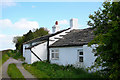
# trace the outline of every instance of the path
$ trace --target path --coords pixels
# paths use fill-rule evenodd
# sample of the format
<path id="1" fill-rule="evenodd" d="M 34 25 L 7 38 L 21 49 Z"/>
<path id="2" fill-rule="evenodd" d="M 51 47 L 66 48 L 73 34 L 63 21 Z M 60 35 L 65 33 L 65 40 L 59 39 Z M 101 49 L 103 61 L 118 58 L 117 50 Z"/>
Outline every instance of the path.
<path id="1" fill-rule="evenodd" d="M 7 73 L 8 65 L 12 63 L 15 63 L 17 67 L 23 75 L 24 77 L 25 79 L 26 77 L 26 80 L 29 78 L 29 79 L 30 80 L 30 78 L 35 78 L 33 75 L 32 75 L 27 71 L 26 71 L 22 65 L 23 62 L 22 61 L 11 58 L 9 58 L 2 66 L 2 77 L 5 78 L 10 78 Z M 34 79 L 32 79 L 32 80 L 33 80 Z M 37 80 L 38 79 L 36 79 L 36 80 Z"/>

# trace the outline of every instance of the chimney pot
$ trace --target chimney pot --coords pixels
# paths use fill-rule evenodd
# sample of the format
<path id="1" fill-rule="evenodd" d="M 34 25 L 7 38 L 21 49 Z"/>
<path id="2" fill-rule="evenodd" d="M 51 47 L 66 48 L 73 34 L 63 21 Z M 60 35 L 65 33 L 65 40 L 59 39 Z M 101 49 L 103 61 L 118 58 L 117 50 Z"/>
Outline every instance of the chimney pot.
<path id="1" fill-rule="evenodd" d="M 55 24 L 58 25 L 58 21 L 56 21 Z"/>

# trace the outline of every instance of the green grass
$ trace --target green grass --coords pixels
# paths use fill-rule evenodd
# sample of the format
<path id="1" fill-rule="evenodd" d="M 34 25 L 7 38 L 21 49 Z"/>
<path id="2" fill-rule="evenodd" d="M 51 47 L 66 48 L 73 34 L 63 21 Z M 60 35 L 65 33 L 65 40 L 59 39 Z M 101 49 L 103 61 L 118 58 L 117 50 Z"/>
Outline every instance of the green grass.
<path id="1" fill-rule="evenodd" d="M 44 72 L 37 69 L 35 68 L 37 67 L 32 66 L 28 64 L 29 65 L 24 64 L 26 65 L 23 65 L 26 70 L 27 70 L 33 75 L 38 78 L 49 78 L 49 76 L 44 73 Z"/>
<path id="2" fill-rule="evenodd" d="M 24 76 L 22 74 L 19 70 L 14 63 L 10 64 L 9 64 L 7 72 L 8 74 L 12 79 L 17 78 L 22 78 L 22 80 L 25 80 Z"/>
<path id="3" fill-rule="evenodd" d="M 99 76 L 94 73 L 89 73 L 86 71 L 82 69 L 77 69 L 71 66 L 67 66 L 63 67 L 65 66 L 60 66 L 56 64 L 51 64 L 44 62 L 36 62 L 31 65 L 29 64 L 23 64 L 24 68 L 30 72 L 32 74 L 38 78 L 48 78 L 46 77 L 53 78 L 100 78 L 100 76 Z"/>
<path id="4" fill-rule="evenodd" d="M 24 60 L 24 59 L 21 54 L 16 52 L 17 51 L 9 50 L 7 51 L 3 51 L 2 55 L 2 59 L 0 59 L 0 66 L 5 62 L 11 57 L 15 59 L 19 59 Z"/>
<path id="5" fill-rule="evenodd" d="M 5 52 L 2 56 L 2 59 L 0 61 L 0 66 L 9 59 L 9 57 Z"/>

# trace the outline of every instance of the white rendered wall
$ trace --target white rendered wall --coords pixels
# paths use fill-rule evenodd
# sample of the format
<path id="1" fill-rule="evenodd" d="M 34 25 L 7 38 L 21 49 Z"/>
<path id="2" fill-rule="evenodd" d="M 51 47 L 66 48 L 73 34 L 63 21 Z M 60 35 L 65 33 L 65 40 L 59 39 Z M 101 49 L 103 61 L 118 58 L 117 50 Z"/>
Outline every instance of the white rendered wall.
<path id="1" fill-rule="evenodd" d="M 32 50 L 42 61 L 47 60 L 47 42 L 40 44 L 39 45 L 32 48 Z M 31 55 L 31 63 L 38 61 L 40 61 L 32 52 Z"/>
<path id="2" fill-rule="evenodd" d="M 83 49 L 83 60 L 84 64 L 83 62 L 84 66 L 85 68 L 86 66 L 86 68 L 91 66 L 91 64 L 92 66 L 94 62 L 96 57 L 94 55 L 92 52 L 92 48 L 88 47 L 87 46 L 87 45 L 82 46 L 84 47 L 79 46 L 81 47 L 63 47 L 59 48 L 61 47 L 57 48 L 50 48 L 50 61 L 51 63 L 55 63 L 61 65 L 69 65 L 67 64 L 72 65 L 70 64 L 75 65 L 77 65 L 79 61 L 78 60 L 78 51 L 77 53 L 78 49 Z M 59 59 L 57 60 L 52 59 L 51 56 L 51 50 L 54 49 L 59 49 Z"/>
<path id="3" fill-rule="evenodd" d="M 23 57 L 25 58 L 25 62 L 29 64 L 31 64 L 31 51 L 29 49 L 25 49 L 26 46 L 26 48 L 30 46 L 29 44 L 23 44 Z"/>
<path id="4" fill-rule="evenodd" d="M 26 49 L 25 48 L 29 47 L 29 44 L 23 44 L 23 57 L 25 57 L 25 53 Z"/>
<path id="5" fill-rule="evenodd" d="M 94 56 L 94 54 L 92 50 L 95 48 L 95 45 L 93 45 L 90 47 L 89 47 L 86 45 L 84 45 L 83 48 L 84 60 L 84 64 L 86 68 L 91 66 L 95 64 L 94 63 L 96 58 L 96 56 Z"/>
<path id="6" fill-rule="evenodd" d="M 31 51 L 28 49 L 26 49 L 25 52 L 24 57 L 25 55 L 25 62 L 29 64 L 31 64 Z"/>
<path id="7" fill-rule="evenodd" d="M 70 64 L 68 65 L 73 64 L 73 65 L 76 64 L 78 62 L 77 57 L 77 50 L 82 48 L 80 47 L 65 47 L 61 48 L 50 48 L 50 61 L 51 63 L 55 63 L 61 65 L 67 65 Z M 51 59 L 51 50 L 53 49 L 59 49 L 59 59 L 57 60 Z"/>

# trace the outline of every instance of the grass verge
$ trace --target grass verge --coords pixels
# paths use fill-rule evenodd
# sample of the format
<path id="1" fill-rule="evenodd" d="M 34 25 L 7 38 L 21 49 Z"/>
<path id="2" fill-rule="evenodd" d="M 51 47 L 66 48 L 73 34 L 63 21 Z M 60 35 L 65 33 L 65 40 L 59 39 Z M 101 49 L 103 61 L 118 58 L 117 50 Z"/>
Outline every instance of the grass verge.
<path id="1" fill-rule="evenodd" d="M 20 79 L 25 80 L 24 76 L 22 74 L 19 70 L 14 63 L 10 64 L 9 64 L 7 72 L 8 74 L 12 79 L 17 78 L 22 78 Z"/>
<path id="2" fill-rule="evenodd" d="M 49 78 L 49 76 L 44 73 L 44 72 L 38 69 L 35 68 L 37 67 L 32 66 L 29 64 L 23 64 L 24 68 L 28 71 L 33 75 L 38 78 Z"/>
<path id="3" fill-rule="evenodd" d="M 94 73 L 89 73 L 86 71 L 82 69 L 77 69 L 71 66 L 60 66 L 56 64 L 51 64 L 44 62 L 36 62 L 31 65 L 29 64 L 23 64 L 24 68 L 30 72 L 32 74 L 38 78 L 48 78 L 46 77 L 53 78 L 100 78 L 100 76 L 99 76 Z"/>
<path id="4" fill-rule="evenodd" d="M 9 59 L 9 56 L 5 53 L 6 54 L 2 54 L 2 59 L 0 61 L 0 66 Z"/>

